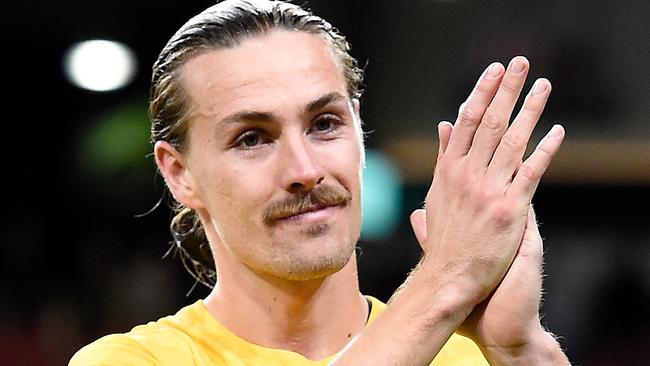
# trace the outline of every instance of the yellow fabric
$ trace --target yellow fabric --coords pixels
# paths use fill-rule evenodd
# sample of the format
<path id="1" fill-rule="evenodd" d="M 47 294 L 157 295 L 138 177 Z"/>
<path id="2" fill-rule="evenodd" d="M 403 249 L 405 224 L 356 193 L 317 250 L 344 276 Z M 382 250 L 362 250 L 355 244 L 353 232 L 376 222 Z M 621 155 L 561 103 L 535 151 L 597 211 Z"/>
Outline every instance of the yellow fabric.
<path id="1" fill-rule="evenodd" d="M 108 335 L 88 345 L 77 352 L 70 361 L 69 366 L 119 365 L 124 366 L 163 365 L 175 366 L 192 365 L 198 366 L 217 365 L 239 366 L 248 365 L 262 365 L 266 366 L 285 365 L 327 365 L 335 355 L 319 361 L 312 361 L 295 352 L 268 348 L 249 343 L 228 330 L 210 314 L 201 300 L 182 309 L 178 313 L 144 325 L 137 326 L 127 333 Z M 488 365 L 477 346 L 468 338 L 453 334 L 431 365 L 435 366 L 456 365 L 465 366 Z M 372 297 L 368 297 L 372 304 L 369 322 L 377 318 L 386 305 Z"/>

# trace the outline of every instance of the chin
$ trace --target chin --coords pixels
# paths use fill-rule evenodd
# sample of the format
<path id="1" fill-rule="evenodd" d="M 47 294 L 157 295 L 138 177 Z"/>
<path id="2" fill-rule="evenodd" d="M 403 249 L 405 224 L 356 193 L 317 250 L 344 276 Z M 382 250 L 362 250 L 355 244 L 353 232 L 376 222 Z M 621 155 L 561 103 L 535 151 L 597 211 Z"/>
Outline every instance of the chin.
<path id="1" fill-rule="evenodd" d="M 294 264 L 291 268 L 287 268 L 281 273 L 276 274 L 276 276 L 293 281 L 311 281 L 325 278 L 338 272 L 345 267 L 350 260 L 352 256 L 351 254 L 346 256 L 341 256 L 338 258 L 330 258 L 313 261 L 309 263 Z"/>
<path id="2" fill-rule="evenodd" d="M 311 237 L 302 241 L 299 247 L 284 251 L 280 256 L 275 258 L 274 263 L 268 263 L 267 270 L 274 276 L 294 281 L 307 281 L 321 279 L 333 274 L 339 271 L 345 267 L 353 256 L 356 242 L 352 241 L 329 237 L 329 235 L 312 235 L 323 231 L 323 227 L 317 225 L 304 229 Z"/>

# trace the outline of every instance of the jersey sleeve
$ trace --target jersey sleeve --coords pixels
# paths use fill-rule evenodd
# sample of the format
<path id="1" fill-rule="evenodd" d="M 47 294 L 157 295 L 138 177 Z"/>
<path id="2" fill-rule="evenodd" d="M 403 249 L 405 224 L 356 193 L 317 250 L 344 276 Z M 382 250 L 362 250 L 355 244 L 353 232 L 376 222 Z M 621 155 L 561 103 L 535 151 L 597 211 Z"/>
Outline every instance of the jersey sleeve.
<path id="1" fill-rule="evenodd" d="M 74 354 L 67 366 L 155 366 L 162 365 L 147 348 L 135 340 L 122 334 L 115 334 L 113 335 L 105 336 L 82 348 Z"/>
<path id="2" fill-rule="evenodd" d="M 431 364 L 431 366 L 489 366 L 488 362 L 485 358 L 477 345 L 470 339 L 455 333 L 454 333 L 443 347 Z"/>

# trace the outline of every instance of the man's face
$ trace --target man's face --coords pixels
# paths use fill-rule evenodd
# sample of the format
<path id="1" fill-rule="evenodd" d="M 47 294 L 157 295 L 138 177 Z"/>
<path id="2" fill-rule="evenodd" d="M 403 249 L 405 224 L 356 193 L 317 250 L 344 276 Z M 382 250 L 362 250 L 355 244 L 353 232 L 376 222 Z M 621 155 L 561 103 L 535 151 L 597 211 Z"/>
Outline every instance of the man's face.
<path id="1" fill-rule="evenodd" d="M 305 280 L 323 277 L 341 269 L 351 257 L 359 235 L 361 217 L 360 206 L 360 174 L 363 154 L 358 113 L 347 93 L 345 80 L 329 45 L 318 35 L 278 30 L 246 40 L 234 48 L 206 52 L 190 60 L 182 67 L 181 80 L 191 100 L 191 112 L 188 149 L 185 158 L 198 199 L 195 208 L 202 218 L 214 245 L 223 245 L 236 264 L 242 264 L 257 272 L 294 280 Z M 217 267 L 224 265 L 217 257 Z"/>

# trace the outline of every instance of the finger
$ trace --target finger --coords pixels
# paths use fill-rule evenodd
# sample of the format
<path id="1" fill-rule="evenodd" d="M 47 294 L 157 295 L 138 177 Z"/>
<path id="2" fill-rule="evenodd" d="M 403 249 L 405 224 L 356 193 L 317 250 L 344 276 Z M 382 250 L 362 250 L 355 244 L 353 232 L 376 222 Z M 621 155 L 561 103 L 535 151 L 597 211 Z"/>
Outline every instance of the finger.
<path id="1" fill-rule="evenodd" d="M 542 238 L 541 237 L 535 215 L 532 205 L 529 205 L 529 208 L 525 230 L 521 245 L 517 254 L 518 257 L 528 257 L 533 259 L 537 266 L 541 270 L 543 246 Z"/>
<path id="2" fill-rule="evenodd" d="M 503 281 L 496 290 L 495 296 L 506 297 L 509 304 L 517 304 L 516 308 L 520 310 L 513 313 L 519 313 L 520 316 L 529 317 L 535 319 L 538 313 L 542 280 L 541 270 L 542 262 L 542 241 L 530 204 L 525 231 L 518 251 Z"/>
<path id="3" fill-rule="evenodd" d="M 537 80 L 525 100 L 521 110 L 518 114 L 511 126 L 503 136 L 496 150 L 488 168 L 487 174 L 498 186 L 505 186 L 512 179 L 513 175 L 517 172 L 531 135 L 544 109 L 551 91 L 551 85 L 548 80 L 543 78 Z"/>
<path id="4" fill-rule="evenodd" d="M 439 147 L 438 152 L 437 162 L 441 159 L 447 148 L 451 134 L 453 129 L 453 125 L 447 121 L 443 121 L 438 124 Z"/>
<path id="5" fill-rule="evenodd" d="M 468 98 L 461 106 L 459 110 L 459 114 L 454 126 L 450 139 L 448 147 L 448 154 L 452 157 L 458 157 L 466 155 L 470 148 L 474 135 L 486 109 L 492 100 L 497 90 L 503 75 L 504 69 L 500 63 L 492 63 L 484 72 L 479 79 L 474 89 L 471 93 Z"/>
<path id="6" fill-rule="evenodd" d="M 501 138 L 508 127 L 509 121 L 526 79 L 529 68 L 529 63 L 527 59 L 521 55 L 512 59 L 494 98 L 486 110 L 478 127 L 469 153 L 471 164 L 475 167 L 484 169 L 489 164 L 496 149 L 500 142 Z"/>
<path id="7" fill-rule="evenodd" d="M 542 176 L 550 164 L 551 161 L 556 154 L 560 147 L 565 135 L 565 131 L 561 125 L 555 125 L 549 132 L 540 142 L 533 153 L 522 163 L 515 176 L 512 183 L 508 188 L 506 195 L 510 195 L 529 204 Z"/>
<path id="8" fill-rule="evenodd" d="M 426 220 L 426 211 L 423 209 L 416 209 L 410 216 L 410 222 L 417 240 L 420 245 L 424 248 L 423 245 L 427 239 L 428 235 L 427 233 Z"/>

